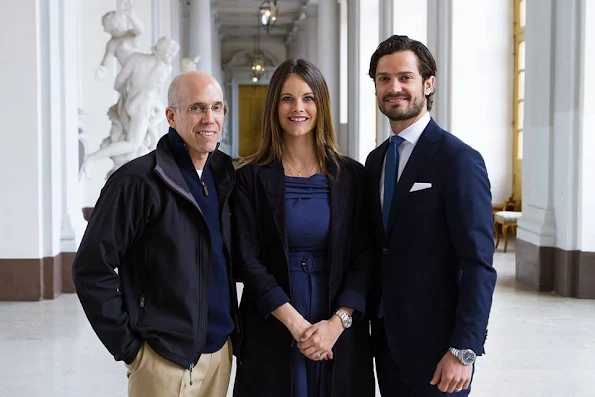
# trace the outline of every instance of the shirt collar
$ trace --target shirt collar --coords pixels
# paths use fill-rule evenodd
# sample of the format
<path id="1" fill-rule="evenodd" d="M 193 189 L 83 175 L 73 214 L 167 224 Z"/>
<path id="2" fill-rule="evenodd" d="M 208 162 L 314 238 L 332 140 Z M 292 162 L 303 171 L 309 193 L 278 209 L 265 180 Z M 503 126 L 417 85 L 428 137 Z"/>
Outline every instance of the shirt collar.
<path id="1" fill-rule="evenodd" d="M 403 138 L 406 141 L 414 145 L 416 144 L 420 137 L 423 132 L 429 123 L 431 118 L 430 113 L 426 111 L 426 113 L 418 120 L 399 133 L 399 136 Z M 391 132 L 391 136 L 395 134 Z"/>

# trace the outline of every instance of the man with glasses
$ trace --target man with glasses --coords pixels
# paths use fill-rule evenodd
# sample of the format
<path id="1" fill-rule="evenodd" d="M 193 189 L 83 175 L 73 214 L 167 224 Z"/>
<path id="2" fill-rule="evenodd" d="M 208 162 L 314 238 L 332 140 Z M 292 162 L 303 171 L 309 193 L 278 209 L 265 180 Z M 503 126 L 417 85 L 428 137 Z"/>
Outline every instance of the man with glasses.
<path id="1" fill-rule="evenodd" d="M 108 180 L 95 207 L 73 265 L 73 277 L 82 306 L 94 330 L 115 359 L 124 361 L 128 368 L 128 394 L 133 397 L 171 397 L 176 396 L 222 397 L 226 395 L 231 373 L 232 343 L 239 335 L 236 292 L 230 259 L 230 225 L 228 200 L 234 184 L 234 170 L 230 157 L 217 150 L 226 110 L 220 85 L 211 75 L 191 71 L 175 78 L 169 88 L 166 115 L 170 128 L 168 134 L 161 138 L 155 150 L 122 166 Z"/>

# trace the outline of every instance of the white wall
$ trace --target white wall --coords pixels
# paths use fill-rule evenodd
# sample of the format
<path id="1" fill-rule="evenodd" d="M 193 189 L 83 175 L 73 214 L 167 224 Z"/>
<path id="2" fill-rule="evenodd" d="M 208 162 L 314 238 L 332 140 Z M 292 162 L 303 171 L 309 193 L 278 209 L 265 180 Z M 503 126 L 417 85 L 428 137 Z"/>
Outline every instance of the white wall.
<path id="1" fill-rule="evenodd" d="M 595 4 L 589 0 L 582 0 L 583 35 L 582 46 L 583 61 L 582 76 L 583 82 L 581 100 L 582 104 L 581 137 L 579 145 L 579 176 L 578 221 L 578 249 L 582 251 L 595 252 L 595 155 L 595 136 L 593 132 L 595 128 L 595 77 L 592 72 L 595 68 Z"/>
<path id="2" fill-rule="evenodd" d="M 504 202 L 511 193 L 512 187 L 512 62 L 513 53 L 512 20 L 512 1 L 504 0 L 491 1 L 455 0 L 452 6 L 452 28 L 451 111 L 451 132 L 481 153 L 485 160 L 492 188 L 493 202 Z"/>
<path id="3" fill-rule="evenodd" d="M 427 11 L 428 7 L 426 1 L 419 0 L 415 1 L 405 0 L 393 0 L 393 33 L 399 35 L 405 35 L 412 39 L 417 40 L 427 45 L 427 32 L 428 28 Z M 383 40 L 387 38 L 386 37 L 381 39 Z"/>
<path id="4" fill-rule="evenodd" d="M 36 0 L 20 1 L 17 8 L 13 2 L 0 2 L 0 14 L 4 16 L 0 29 L 0 36 L 4 38 L 0 43 L 0 62 L 3 71 L 0 75 L 0 109 L 0 120 L 4 130 L 3 142 L 0 146 L 0 163 L 3 169 L 0 173 L 0 184 L 3 188 L 0 197 L 0 258 L 41 258 L 41 226 L 40 221 L 42 217 L 41 198 L 41 149 L 40 145 L 41 129 L 41 106 L 39 28 L 37 22 L 38 9 Z M 15 37 L 15 32 L 19 32 L 18 39 L 9 40 Z M 15 76 L 26 76 L 26 78 L 15 78 Z"/>

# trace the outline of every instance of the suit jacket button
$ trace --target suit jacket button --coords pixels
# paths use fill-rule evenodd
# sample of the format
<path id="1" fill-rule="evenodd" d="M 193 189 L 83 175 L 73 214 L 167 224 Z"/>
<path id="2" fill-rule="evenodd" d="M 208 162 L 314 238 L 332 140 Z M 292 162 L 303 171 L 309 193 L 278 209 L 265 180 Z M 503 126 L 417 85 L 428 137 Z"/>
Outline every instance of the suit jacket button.
<path id="1" fill-rule="evenodd" d="M 386 255 L 388 254 L 388 250 L 387 248 L 383 248 L 382 251 L 383 254 Z"/>

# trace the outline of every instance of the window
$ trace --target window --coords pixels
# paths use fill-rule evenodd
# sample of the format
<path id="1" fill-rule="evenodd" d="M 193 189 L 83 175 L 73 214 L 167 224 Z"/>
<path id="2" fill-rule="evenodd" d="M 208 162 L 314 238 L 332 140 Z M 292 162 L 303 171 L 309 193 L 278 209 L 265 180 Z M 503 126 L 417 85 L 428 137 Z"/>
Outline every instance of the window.
<path id="1" fill-rule="evenodd" d="M 525 35 L 526 13 L 526 0 L 512 0 L 514 4 L 514 26 L 513 30 L 514 40 L 514 78 L 513 101 L 513 194 L 519 204 L 522 197 L 522 175 L 523 141 L 524 109 L 525 87 Z"/>

